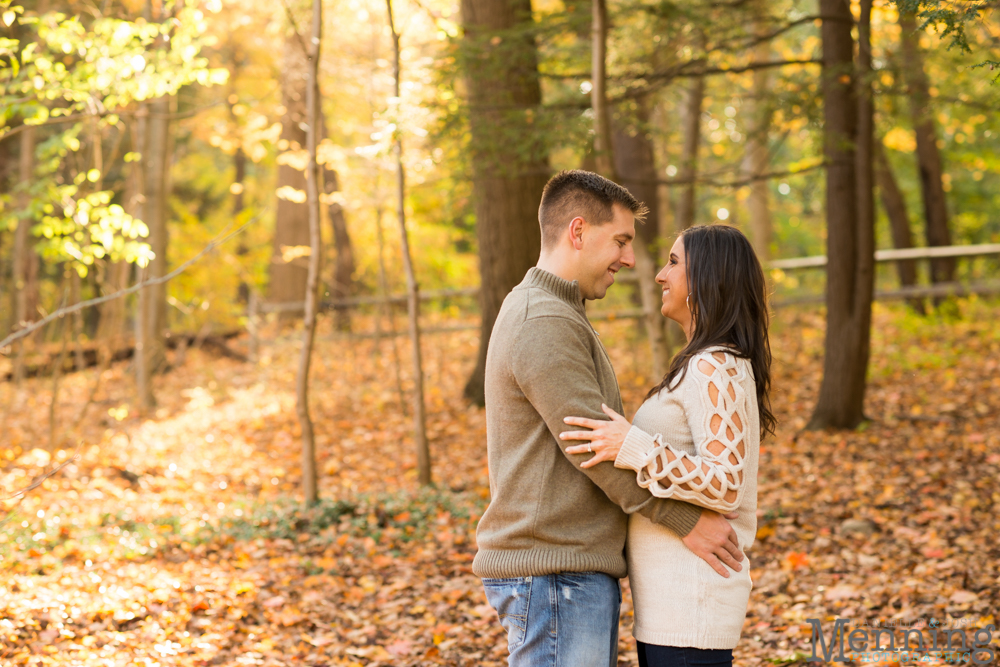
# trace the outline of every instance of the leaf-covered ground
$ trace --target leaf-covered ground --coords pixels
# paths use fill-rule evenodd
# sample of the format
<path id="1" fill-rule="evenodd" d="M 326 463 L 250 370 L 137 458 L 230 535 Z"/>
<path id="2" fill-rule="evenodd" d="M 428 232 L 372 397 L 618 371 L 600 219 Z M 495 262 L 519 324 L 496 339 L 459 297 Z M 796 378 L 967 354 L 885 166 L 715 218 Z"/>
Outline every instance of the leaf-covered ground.
<path id="1" fill-rule="evenodd" d="M 109 370 L 80 430 L 65 435 L 58 451 L 48 455 L 50 384 L 45 377 L 28 381 L 18 397 L 9 384 L 0 385 L 0 399 L 9 411 L 0 433 L 0 495 L 5 498 L 68 458 L 76 458 L 20 500 L 5 499 L 0 530 L 0 665 L 505 665 L 505 638 L 471 571 L 477 521 L 488 501 L 483 412 L 458 399 L 476 351 L 476 332 L 437 333 L 424 339 L 430 425 L 437 487 L 421 491 L 416 484 L 410 420 L 400 409 L 394 357 L 389 341 L 346 340 L 327 331 L 320 334 L 313 379 L 313 413 L 317 422 L 323 503 L 303 513 L 294 500 L 300 473 L 293 384 L 298 338 L 287 334 L 266 341 L 259 367 L 189 350 L 185 362 L 157 379 L 158 410 L 144 418 L 136 416 L 127 364 Z M 761 448 L 759 541 L 749 555 L 755 586 L 736 664 L 801 663 L 811 654 L 809 618 L 820 619 L 828 636 L 837 616 L 858 624 L 896 624 L 942 638 L 941 626 L 973 631 L 995 622 L 1000 596 L 1000 304 L 965 302 L 959 319 L 922 318 L 896 307 L 876 309 L 867 413 L 873 420 L 857 432 L 802 432 L 821 380 L 822 317 L 813 310 L 781 310 L 774 327 L 775 405 L 782 427 Z M 628 409 L 633 412 L 649 385 L 646 347 L 631 321 L 598 323 L 618 370 Z M 65 377 L 56 412 L 62 425 L 72 423 L 95 381 L 91 371 Z M 628 594 L 623 609 L 619 665 L 636 665 Z M 408 383 L 406 343 L 399 338 L 403 385 Z M 859 655 L 857 662 L 901 663 L 884 657 Z M 921 665 L 943 661 L 925 653 Z"/>

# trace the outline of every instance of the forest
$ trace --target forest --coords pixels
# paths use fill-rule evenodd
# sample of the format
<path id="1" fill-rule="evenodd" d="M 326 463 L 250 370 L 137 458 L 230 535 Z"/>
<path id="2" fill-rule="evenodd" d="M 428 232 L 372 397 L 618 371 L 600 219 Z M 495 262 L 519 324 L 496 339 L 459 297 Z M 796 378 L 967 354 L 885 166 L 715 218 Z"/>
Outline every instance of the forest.
<path id="1" fill-rule="evenodd" d="M 539 257 L 538 207 L 544 183 L 562 169 L 587 169 L 621 183 L 650 209 L 634 240 L 636 266 L 587 311 L 614 365 L 629 418 L 685 340 L 660 314 L 658 272 L 677 233 L 698 224 L 732 224 L 750 238 L 768 280 L 776 433 L 761 442 L 757 542 L 748 554 L 754 586 L 735 664 L 806 665 L 815 648 L 809 619 L 915 630 L 934 644 L 952 629 L 993 629 L 1000 603 L 1000 156 L 1000 15 L 993 0 L 280 0 L 0 0 L 0 665 L 503 665 L 507 638 L 472 571 L 477 522 L 490 502 L 483 387 L 486 352 L 501 303 Z M 851 653 L 847 664 L 951 664 L 971 654 Z M 637 665 L 627 578 L 621 617 L 619 665 Z"/>

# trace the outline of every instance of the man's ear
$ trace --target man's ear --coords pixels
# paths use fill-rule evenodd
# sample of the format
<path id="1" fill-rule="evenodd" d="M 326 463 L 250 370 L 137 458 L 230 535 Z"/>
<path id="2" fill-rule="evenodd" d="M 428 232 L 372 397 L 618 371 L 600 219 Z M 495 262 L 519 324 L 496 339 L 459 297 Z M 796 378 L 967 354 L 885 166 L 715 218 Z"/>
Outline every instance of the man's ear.
<path id="1" fill-rule="evenodd" d="M 587 224 L 583 217 L 577 216 L 570 221 L 568 229 L 572 246 L 575 250 L 582 250 L 583 246 L 583 235 Z"/>

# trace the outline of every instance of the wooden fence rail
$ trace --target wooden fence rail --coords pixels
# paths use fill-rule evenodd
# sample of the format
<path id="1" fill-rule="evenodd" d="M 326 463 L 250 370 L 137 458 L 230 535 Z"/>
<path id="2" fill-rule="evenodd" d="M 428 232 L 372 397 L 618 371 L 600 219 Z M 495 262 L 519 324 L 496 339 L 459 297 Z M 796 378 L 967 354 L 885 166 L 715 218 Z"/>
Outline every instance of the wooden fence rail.
<path id="1" fill-rule="evenodd" d="M 915 298 L 1000 294 L 1000 282 L 988 282 L 969 284 L 953 282 L 922 286 L 913 286 L 890 290 L 877 290 L 874 296 L 876 300 L 899 300 Z M 967 257 L 1000 255 L 1000 243 L 988 244 L 945 246 L 879 250 L 875 252 L 875 262 L 884 262 L 951 257 Z M 406 294 L 393 294 L 388 297 L 364 296 L 322 301 L 321 308 L 325 311 L 343 308 L 383 304 L 406 305 Z M 767 267 L 784 271 L 826 267 L 827 256 L 804 257 L 774 260 Z M 303 302 L 264 303 L 251 299 L 250 321 L 255 321 L 261 313 L 302 312 Z M 419 292 L 420 301 L 436 301 L 455 298 L 478 298 L 479 288 L 463 288 L 461 289 L 429 290 Z M 589 316 L 591 320 L 637 319 L 643 316 L 642 308 L 594 311 Z M 826 296 L 822 294 L 808 294 L 775 299 L 771 303 L 773 309 L 802 304 L 822 303 Z M 424 333 L 439 333 L 478 329 L 477 325 L 448 325 L 425 328 Z M 402 335 L 406 332 L 388 332 L 335 334 L 336 337 L 366 338 Z M 617 283 L 636 283 L 639 277 L 631 270 L 624 270 L 617 276 Z"/>
<path id="2" fill-rule="evenodd" d="M 963 257 L 1000 255 L 1000 243 L 987 244 L 928 247 L 879 250 L 875 252 L 875 262 L 882 262 L 949 257 Z M 378 305 L 386 303 L 406 305 L 406 294 L 393 294 L 388 297 L 374 296 L 362 296 L 336 300 L 326 300 L 322 302 L 322 309 L 350 308 L 365 305 Z M 958 287 L 949 284 L 945 286 L 914 287 L 877 293 L 876 298 L 903 298 L 925 296 L 940 296 L 942 288 L 946 295 L 957 294 Z M 769 269 L 793 270 L 826 267 L 827 257 L 822 255 L 805 257 L 774 260 L 767 265 Z M 460 289 L 430 290 L 420 292 L 420 301 L 433 301 L 446 299 L 478 296 L 479 288 L 464 288 Z M 302 311 L 303 302 L 286 302 L 282 303 L 258 303 L 258 313 Z M 637 283 L 637 275 L 631 270 L 624 270 L 616 277 L 619 283 Z"/>
<path id="3" fill-rule="evenodd" d="M 407 305 L 407 294 L 393 294 L 388 297 L 376 296 L 363 296 L 332 300 L 323 300 L 320 305 L 322 310 L 328 311 L 340 308 L 352 308 L 365 305 L 379 305 L 387 303 L 395 305 Z M 463 288 L 461 289 L 429 290 L 419 291 L 420 301 L 433 301 L 453 298 L 478 297 L 479 288 Z M 303 302 L 291 302 L 271 303 L 265 302 L 257 304 L 257 312 L 261 314 L 268 313 L 301 312 L 303 308 Z"/>
<path id="4" fill-rule="evenodd" d="M 879 250 L 875 252 L 875 262 L 881 262 L 952 257 L 964 257 L 1000 254 L 1000 244 L 980 244 L 974 245 L 944 246 Z M 769 268 L 773 269 L 790 270 L 825 267 L 827 263 L 826 255 L 776 260 L 769 263 Z"/>

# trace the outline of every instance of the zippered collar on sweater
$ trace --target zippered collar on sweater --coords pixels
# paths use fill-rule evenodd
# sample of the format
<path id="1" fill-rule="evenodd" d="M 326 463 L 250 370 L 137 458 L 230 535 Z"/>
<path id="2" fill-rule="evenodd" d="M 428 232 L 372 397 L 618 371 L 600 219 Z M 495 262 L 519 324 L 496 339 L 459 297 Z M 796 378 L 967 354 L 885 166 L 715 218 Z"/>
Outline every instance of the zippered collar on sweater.
<path id="1" fill-rule="evenodd" d="M 537 267 L 532 267 L 527 273 L 521 285 L 525 287 L 536 287 L 544 290 L 552 294 L 572 307 L 586 319 L 584 300 L 580 291 L 578 281 L 568 281 L 554 274 Z"/>

